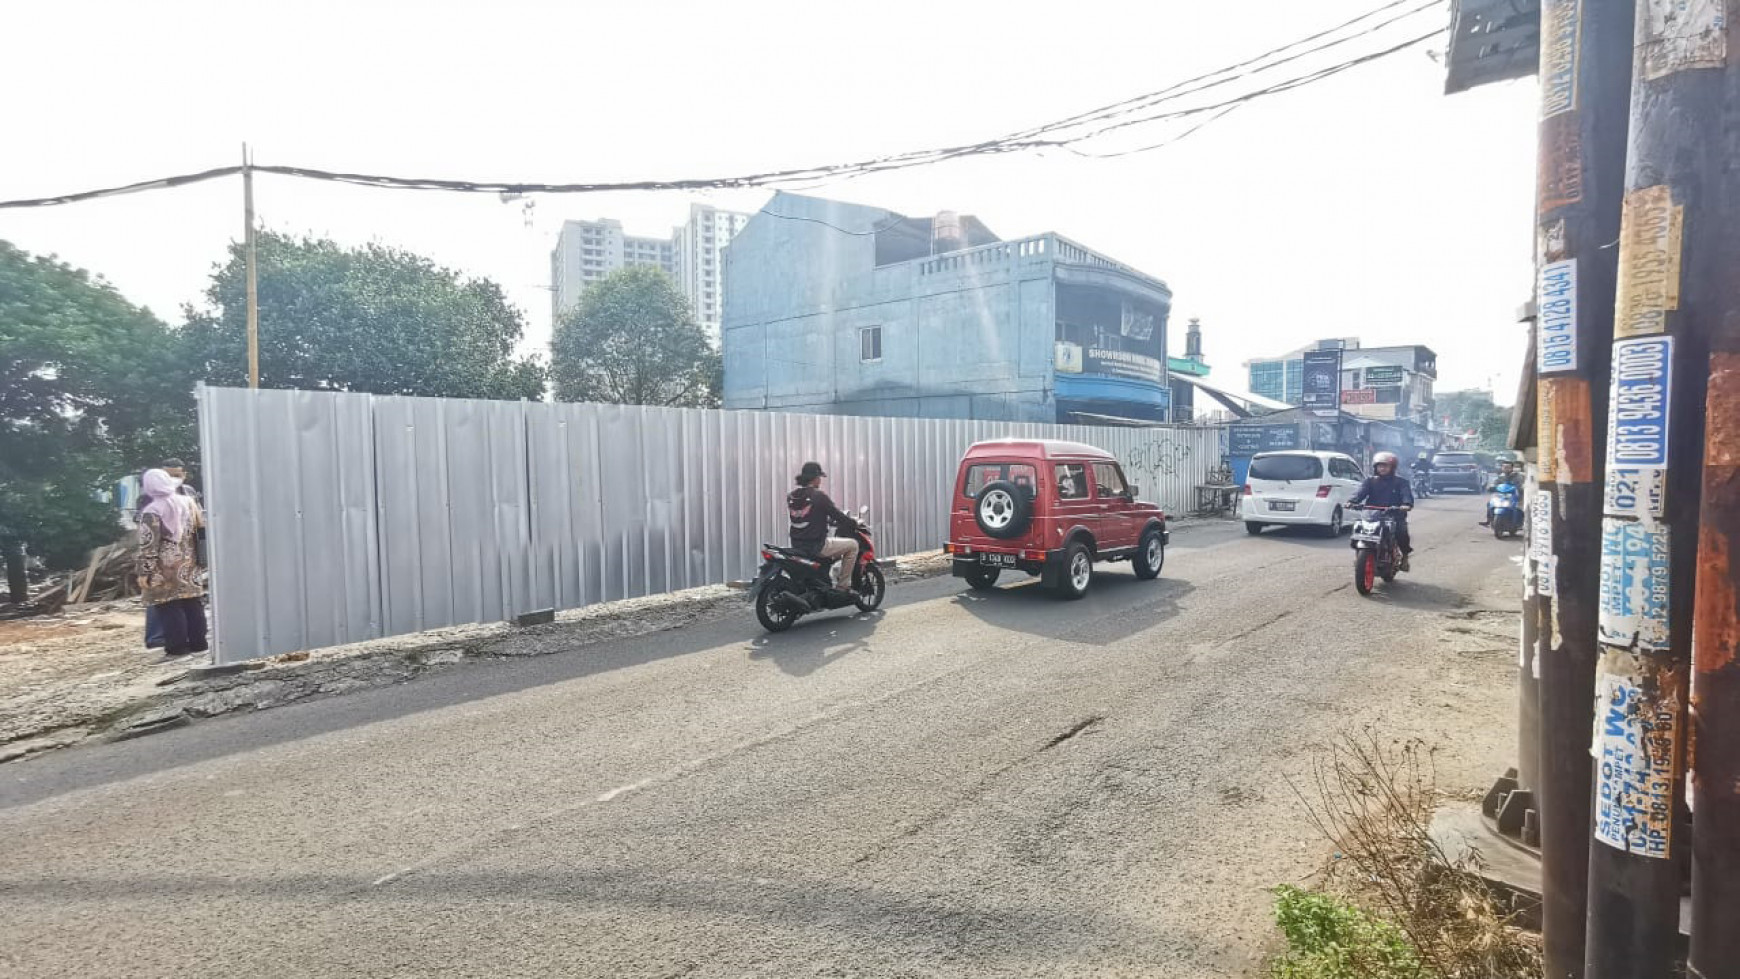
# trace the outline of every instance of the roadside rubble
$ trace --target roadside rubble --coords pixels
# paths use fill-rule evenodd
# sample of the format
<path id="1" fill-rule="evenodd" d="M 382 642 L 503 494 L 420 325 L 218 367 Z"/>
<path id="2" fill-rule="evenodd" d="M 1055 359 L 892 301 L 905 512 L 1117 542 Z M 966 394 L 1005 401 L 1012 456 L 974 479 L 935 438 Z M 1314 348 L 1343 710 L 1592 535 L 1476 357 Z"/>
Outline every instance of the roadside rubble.
<path id="1" fill-rule="evenodd" d="M 94 739 L 119 740 L 165 730 L 235 711 L 268 709 L 299 701 L 403 682 L 469 659 L 530 657 L 673 629 L 743 609 L 743 592 L 723 585 L 593 606 L 559 614 L 552 624 L 524 627 L 503 623 L 464 626 L 285 655 L 233 666 L 212 667 L 206 656 L 166 661 L 142 647 L 144 615 L 136 600 L 69 607 L 54 616 L 0 623 L 0 763 Z M 946 574 L 950 565 L 944 554 L 929 552 L 895 559 L 888 580 L 896 583 Z"/>

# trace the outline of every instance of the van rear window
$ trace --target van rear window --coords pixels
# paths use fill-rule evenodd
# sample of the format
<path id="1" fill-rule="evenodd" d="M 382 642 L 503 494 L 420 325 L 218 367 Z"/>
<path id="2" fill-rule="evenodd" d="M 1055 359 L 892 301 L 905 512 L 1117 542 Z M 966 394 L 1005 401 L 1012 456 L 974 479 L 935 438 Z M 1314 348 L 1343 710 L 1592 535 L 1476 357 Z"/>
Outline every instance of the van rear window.
<path id="1" fill-rule="evenodd" d="M 964 494 L 968 497 L 976 497 L 986 485 L 1001 480 L 1011 480 L 1018 486 L 1036 490 L 1037 486 L 1037 470 L 1030 464 L 984 464 L 974 465 L 968 468 L 964 489 Z"/>
<path id="2" fill-rule="evenodd" d="M 1272 480 L 1314 480 L 1322 477 L 1323 469 L 1321 460 L 1314 456 L 1292 455 L 1257 456 L 1250 464 L 1249 477 L 1253 479 Z"/>

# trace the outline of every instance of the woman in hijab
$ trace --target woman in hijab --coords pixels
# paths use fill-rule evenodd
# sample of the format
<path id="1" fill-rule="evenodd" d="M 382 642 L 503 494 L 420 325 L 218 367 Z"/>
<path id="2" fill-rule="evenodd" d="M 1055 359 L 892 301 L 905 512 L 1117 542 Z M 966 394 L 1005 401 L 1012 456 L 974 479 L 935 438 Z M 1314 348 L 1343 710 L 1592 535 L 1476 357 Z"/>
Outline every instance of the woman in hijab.
<path id="1" fill-rule="evenodd" d="M 195 552 L 196 533 L 203 524 L 203 513 L 191 497 L 177 493 L 179 481 L 160 468 L 145 472 L 142 489 L 151 501 L 142 509 L 138 523 L 140 545 L 135 568 L 145 603 L 155 610 L 164 635 L 166 655 L 174 657 L 207 650 L 207 630 Z"/>

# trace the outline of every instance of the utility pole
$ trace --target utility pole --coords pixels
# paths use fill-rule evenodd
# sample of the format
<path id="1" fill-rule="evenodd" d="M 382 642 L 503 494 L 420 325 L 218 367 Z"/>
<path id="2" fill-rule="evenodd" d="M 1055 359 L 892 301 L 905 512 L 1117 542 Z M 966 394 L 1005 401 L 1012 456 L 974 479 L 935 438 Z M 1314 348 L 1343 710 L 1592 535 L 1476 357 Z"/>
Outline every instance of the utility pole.
<path id="1" fill-rule="evenodd" d="M 1544 975 L 1550 979 L 1583 977 L 1591 812 L 1590 731 L 1594 720 L 1590 693 L 1595 677 L 1606 403 L 1602 389 L 1609 365 L 1618 258 L 1609 246 L 1619 235 L 1635 0 L 1542 0 L 1539 69 L 1542 102 L 1538 166 L 1537 315 L 1535 323 L 1539 487 L 1532 497 L 1523 633 L 1539 699 L 1538 784 L 1533 787 L 1540 826 Z"/>
<path id="2" fill-rule="evenodd" d="M 1712 182 L 1699 214 L 1687 217 L 1711 223 L 1706 237 L 1693 230 L 1692 245 L 1709 247 L 1710 255 L 1692 251 L 1687 273 L 1697 278 L 1688 286 L 1688 316 L 1695 300 L 1710 303 L 1702 318 L 1709 328 L 1708 385 L 1693 636 L 1691 797 L 1695 829 L 1692 845 L 1692 902 L 1689 974 L 1707 979 L 1740 978 L 1740 661 L 1740 565 L 1732 555 L 1740 540 L 1740 275 L 1740 233 L 1732 226 L 1740 210 L 1740 177 L 1731 164 L 1705 173 Z M 1728 4 L 1720 67 L 1702 71 L 1721 103 L 1705 121 L 1713 146 L 1722 147 L 1731 162 L 1740 132 L 1740 65 L 1735 60 L 1740 41 L 1734 34 L 1740 3 Z"/>
<path id="3" fill-rule="evenodd" d="M 251 156 L 244 142 L 242 175 L 244 189 L 245 239 L 246 315 L 248 352 L 249 387 L 256 390 L 259 386 L 259 354 L 256 237 Z"/>
<path id="4" fill-rule="evenodd" d="M 1735 231 L 1719 190 L 1734 133 L 1722 131 L 1727 55 L 1725 0 L 1637 0 L 1636 41 L 1612 356 L 1607 473 L 1600 555 L 1601 599 L 1594 736 L 1595 818 L 1590 852 L 1588 979 L 1665 979 L 1673 973 L 1677 953 L 1681 879 L 1678 811 L 1686 753 L 1686 693 L 1690 669 L 1710 340 L 1739 309 L 1729 301 L 1732 249 Z M 1705 929 L 1732 932 L 1740 925 L 1731 917 Z M 1711 744 L 1718 755 L 1733 752 L 1733 745 Z M 1733 424 L 1730 416 L 1711 430 L 1721 433 Z M 1712 966 L 1733 970 L 1733 959 Z M 1732 943 L 1732 935 L 1704 937 Z"/>

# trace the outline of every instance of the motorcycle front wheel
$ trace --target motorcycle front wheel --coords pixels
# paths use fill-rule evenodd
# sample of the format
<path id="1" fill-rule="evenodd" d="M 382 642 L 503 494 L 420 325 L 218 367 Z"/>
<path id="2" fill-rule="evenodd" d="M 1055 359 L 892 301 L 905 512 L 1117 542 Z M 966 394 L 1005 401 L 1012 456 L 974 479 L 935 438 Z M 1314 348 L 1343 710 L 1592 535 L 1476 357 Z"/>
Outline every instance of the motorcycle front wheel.
<path id="1" fill-rule="evenodd" d="M 880 606 L 885 596 L 886 584 L 883 573 L 880 568 L 873 563 L 868 563 L 859 571 L 859 579 L 855 588 L 855 601 L 859 610 L 866 613 L 874 611 Z"/>
<path id="2" fill-rule="evenodd" d="M 787 591 L 786 586 L 781 580 L 774 580 L 765 585 L 756 598 L 755 609 L 757 618 L 767 631 L 776 633 L 788 630 L 800 618 L 801 613 L 787 605 L 775 603 L 777 599 Z"/>
<path id="3" fill-rule="evenodd" d="M 1355 550 L 1354 581 L 1357 590 L 1363 596 L 1369 596 L 1374 588 L 1377 574 L 1377 558 L 1375 549 L 1366 548 Z"/>

